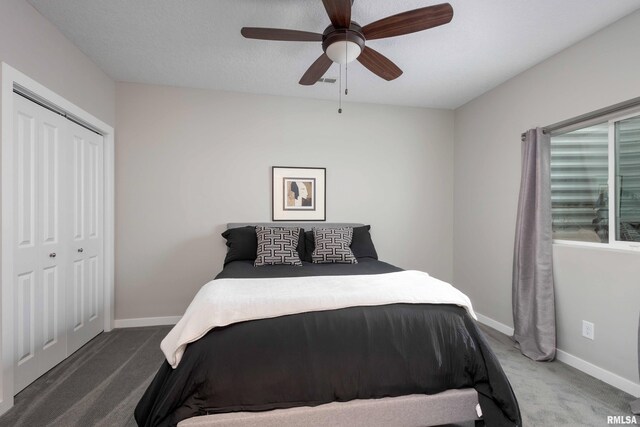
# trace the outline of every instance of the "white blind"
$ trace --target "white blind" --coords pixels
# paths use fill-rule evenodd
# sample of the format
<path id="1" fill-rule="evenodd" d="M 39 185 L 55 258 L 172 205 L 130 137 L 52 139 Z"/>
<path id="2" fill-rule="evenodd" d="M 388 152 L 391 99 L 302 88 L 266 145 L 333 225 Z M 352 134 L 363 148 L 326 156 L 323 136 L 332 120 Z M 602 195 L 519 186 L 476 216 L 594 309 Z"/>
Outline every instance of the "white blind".
<path id="1" fill-rule="evenodd" d="M 582 229 L 595 230 L 597 224 L 604 225 L 607 221 L 608 194 L 607 190 L 608 172 L 608 124 L 604 123 L 551 137 L 551 189 L 553 224 L 554 231 L 574 231 Z"/>
<path id="2" fill-rule="evenodd" d="M 630 118 L 616 123 L 616 161 L 617 167 L 616 174 L 618 189 L 618 204 L 617 208 L 618 236 L 620 240 L 640 241 L 640 122 L 640 117 Z"/>

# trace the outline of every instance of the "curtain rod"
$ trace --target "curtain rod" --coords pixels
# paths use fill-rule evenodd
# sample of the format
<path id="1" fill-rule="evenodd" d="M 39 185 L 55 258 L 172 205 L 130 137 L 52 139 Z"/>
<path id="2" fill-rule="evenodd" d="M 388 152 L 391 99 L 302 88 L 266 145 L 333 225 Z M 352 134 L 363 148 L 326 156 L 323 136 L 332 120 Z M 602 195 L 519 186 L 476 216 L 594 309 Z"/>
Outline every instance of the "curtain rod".
<path id="1" fill-rule="evenodd" d="M 640 96 L 632 99 L 600 109 L 569 119 L 546 126 L 542 128 L 544 134 L 548 134 L 555 131 L 584 122 L 590 121 L 602 117 L 640 106 Z M 523 142 L 526 136 L 526 132 L 521 133 L 521 139 Z"/>

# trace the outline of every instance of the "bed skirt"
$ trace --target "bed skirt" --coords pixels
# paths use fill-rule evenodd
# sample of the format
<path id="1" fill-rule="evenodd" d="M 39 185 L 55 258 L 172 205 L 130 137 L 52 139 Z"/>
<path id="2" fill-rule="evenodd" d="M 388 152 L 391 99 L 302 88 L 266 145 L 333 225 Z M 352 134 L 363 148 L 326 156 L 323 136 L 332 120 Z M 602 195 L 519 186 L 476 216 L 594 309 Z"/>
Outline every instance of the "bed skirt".
<path id="1" fill-rule="evenodd" d="M 300 427 L 304 426 L 325 427 L 390 427 L 429 426 L 477 420 L 478 395 L 475 389 L 461 389 L 457 390 L 448 390 L 434 395 L 413 395 L 375 399 L 361 399 L 344 402 L 334 402 L 313 407 L 298 407 L 260 412 L 235 412 L 193 417 L 179 422 L 178 427 L 203 427 L 207 426 L 244 427 L 254 426 L 269 427 Z"/>

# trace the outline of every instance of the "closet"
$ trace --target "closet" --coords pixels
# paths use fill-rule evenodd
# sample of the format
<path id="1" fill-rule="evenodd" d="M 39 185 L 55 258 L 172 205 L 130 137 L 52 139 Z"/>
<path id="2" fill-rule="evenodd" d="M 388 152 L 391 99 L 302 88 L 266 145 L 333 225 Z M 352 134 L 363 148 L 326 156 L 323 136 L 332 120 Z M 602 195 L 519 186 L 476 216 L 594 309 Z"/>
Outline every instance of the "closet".
<path id="1" fill-rule="evenodd" d="M 14 274 L 13 289 L 14 313 L 14 395 L 101 332 L 104 326 L 103 289 L 104 248 L 103 203 L 104 180 L 103 151 L 104 142 L 102 136 L 14 92 L 14 210 L 13 214 L 14 236 Z"/>

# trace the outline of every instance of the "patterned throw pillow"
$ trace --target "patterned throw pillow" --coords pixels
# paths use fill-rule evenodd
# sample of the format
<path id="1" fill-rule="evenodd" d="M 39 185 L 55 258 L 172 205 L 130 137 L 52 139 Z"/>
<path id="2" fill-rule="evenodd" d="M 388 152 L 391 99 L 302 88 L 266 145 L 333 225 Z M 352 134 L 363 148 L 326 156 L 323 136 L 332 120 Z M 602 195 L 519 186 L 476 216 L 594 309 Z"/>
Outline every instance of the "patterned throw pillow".
<path id="1" fill-rule="evenodd" d="M 297 251 L 300 230 L 299 228 L 277 227 L 268 227 L 256 226 L 257 242 L 257 257 L 253 266 L 276 265 L 282 264 L 289 265 L 303 266 Z"/>
<path id="2" fill-rule="evenodd" d="M 349 227 L 341 228 L 313 228 L 315 244 L 315 248 L 312 254 L 312 259 L 313 263 L 350 263 L 354 264 L 358 262 L 350 248 L 353 234 L 353 228 Z"/>

